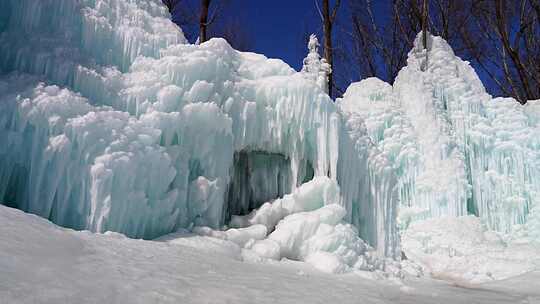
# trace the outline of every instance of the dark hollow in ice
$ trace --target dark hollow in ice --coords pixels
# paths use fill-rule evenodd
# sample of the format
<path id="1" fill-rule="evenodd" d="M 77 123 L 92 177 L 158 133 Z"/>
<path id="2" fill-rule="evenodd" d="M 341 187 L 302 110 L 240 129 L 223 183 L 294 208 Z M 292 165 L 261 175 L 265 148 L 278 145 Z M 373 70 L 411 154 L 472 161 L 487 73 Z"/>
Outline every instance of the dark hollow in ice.
<path id="1" fill-rule="evenodd" d="M 242 151 L 234 153 L 234 167 L 227 194 L 227 220 L 233 215 L 244 215 L 259 207 L 264 203 L 278 198 L 290 193 L 293 181 L 292 176 L 291 162 L 289 158 L 282 154 L 276 153 L 270 153 L 262 151 Z M 305 162 L 305 165 L 300 167 L 298 173 L 297 184 L 301 184 L 311 180 L 315 174 L 312 166 L 309 162 Z"/>

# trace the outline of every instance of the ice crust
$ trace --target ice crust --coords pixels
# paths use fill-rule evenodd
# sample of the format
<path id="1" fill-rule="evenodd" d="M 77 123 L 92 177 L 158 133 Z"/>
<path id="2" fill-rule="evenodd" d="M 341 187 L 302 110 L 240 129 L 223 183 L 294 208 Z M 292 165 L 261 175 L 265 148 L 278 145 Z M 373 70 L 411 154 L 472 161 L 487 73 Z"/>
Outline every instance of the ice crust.
<path id="1" fill-rule="evenodd" d="M 470 214 L 480 217 L 487 227 L 501 232 L 525 234 L 538 239 L 538 192 L 540 184 L 539 165 L 538 116 L 538 101 L 531 101 L 524 107 L 511 98 L 493 98 L 487 94 L 477 75 L 468 63 L 455 56 L 449 45 L 442 38 L 430 36 L 428 47 L 428 62 L 426 66 L 426 50 L 422 49 L 419 38 L 409 55 L 406 67 L 401 70 L 393 86 L 373 77 L 349 86 L 342 100 L 338 101 L 339 106 L 346 115 L 364 119 L 368 134 L 374 143 L 391 162 L 397 175 L 400 201 L 400 223 L 404 228 L 413 220 L 445 216 L 455 217 Z"/>
<path id="2" fill-rule="evenodd" d="M 399 257 L 399 240 L 396 227 L 397 197 L 396 178 L 390 164 L 375 146 L 371 144 L 362 120 L 347 120 L 325 92 L 319 80 L 323 75 L 310 76 L 308 71 L 296 72 L 283 62 L 256 54 L 234 51 L 224 39 L 213 39 L 200 45 L 189 45 L 178 28 L 169 21 L 165 7 L 155 0 L 11 0 L 2 2 L 5 8 L 0 26 L 0 135 L 4 143 L 0 149 L 0 200 L 11 206 L 40 215 L 64 226 L 101 232 L 116 231 L 131 237 L 154 238 L 179 229 L 200 226 L 220 228 L 233 216 L 258 207 L 262 203 L 293 191 L 313 177 L 327 177 L 339 185 L 340 194 L 330 200 L 345 209 L 344 220 L 356 227 L 358 234 L 382 255 Z M 256 163 L 258 168 L 250 179 L 250 192 L 259 199 L 247 198 L 241 194 L 247 188 L 231 186 L 242 167 L 235 155 L 249 155 L 248 164 Z M 252 157 L 259 154 L 280 155 L 263 162 Z"/>

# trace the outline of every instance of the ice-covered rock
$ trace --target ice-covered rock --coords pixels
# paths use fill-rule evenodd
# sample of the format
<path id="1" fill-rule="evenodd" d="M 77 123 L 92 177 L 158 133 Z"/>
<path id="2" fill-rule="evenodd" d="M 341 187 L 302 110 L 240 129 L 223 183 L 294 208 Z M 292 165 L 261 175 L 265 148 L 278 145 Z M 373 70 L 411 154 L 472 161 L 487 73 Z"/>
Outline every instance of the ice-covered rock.
<path id="1" fill-rule="evenodd" d="M 293 70 L 281 60 L 269 59 L 259 54 L 236 52 L 224 39 L 212 39 L 200 45 L 189 45 L 178 28 L 170 22 L 165 8 L 156 0 L 3 0 L 2 19 L 10 22 L 0 24 L 0 136 L 5 144 L 0 147 L 0 200 L 11 206 L 32 212 L 65 226 L 102 232 L 112 230 L 134 237 L 153 238 L 191 225 L 221 228 L 234 215 L 244 215 L 264 203 L 290 193 L 314 177 L 327 176 L 341 187 L 341 195 L 331 200 L 345 208 L 344 219 L 356 227 L 360 236 L 376 248 L 380 254 L 396 257 L 400 251 L 396 227 L 397 200 L 394 175 L 390 164 L 375 146 L 368 144 L 368 133 L 352 128 L 351 124 L 364 125 L 362 120 L 347 121 L 315 79 Z"/>
<path id="2" fill-rule="evenodd" d="M 248 242 L 252 241 L 261 240 L 265 239 L 267 232 L 267 228 L 263 225 L 253 225 L 248 227 L 238 229 L 234 228 L 223 231 L 217 231 L 212 229 L 208 227 L 194 227 L 192 232 L 198 235 L 207 236 L 227 240 L 232 242 L 236 244 L 241 247 L 244 247 Z"/>

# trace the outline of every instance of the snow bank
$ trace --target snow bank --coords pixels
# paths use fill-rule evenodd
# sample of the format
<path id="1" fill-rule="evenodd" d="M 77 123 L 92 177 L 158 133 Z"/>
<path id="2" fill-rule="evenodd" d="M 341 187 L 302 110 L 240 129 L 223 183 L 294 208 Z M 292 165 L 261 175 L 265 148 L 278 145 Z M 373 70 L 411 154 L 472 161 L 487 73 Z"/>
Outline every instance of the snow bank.
<path id="1" fill-rule="evenodd" d="M 233 215 L 244 215 L 262 204 L 292 192 L 315 176 L 327 176 L 341 186 L 341 196 L 332 200 L 346 208 L 345 220 L 357 227 L 359 235 L 376 248 L 380 254 L 397 257 L 399 253 L 399 241 L 395 227 L 397 198 L 394 186 L 396 179 L 389 164 L 375 147 L 367 143 L 367 134 L 354 131 L 318 83 L 319 75 L 312 76 L 324 64 L 315 57 L 305 62 L 312 67 L 299 74 L 281 61 L 254 54 L 235 51 L 222 39 L 213 39 L 201 45 L 189 45 L 178 28 L 169 21 L 165 7 L 155 0 L 21 0 L 9 0 L 3 13 L 10 22 L 0 25 L 0 108 L 0 137 L 9 144 L 0 149 L 0 200 L 11 206 L 40 215 L 64 226 L 101 232 L 109 230 L 123 233 L 131 237 L 154 238 L 181 228 L 194 226 L 222 227 Z M 253 175 L 246 175 L 246 165 L 256 165 Z"/>
<path id="2" fill-rule="evenodd" d="M 413 50 L 409 54 L 407 66 L 401 70 L 393 86 L 376 79 L 366 79 L 349 87 L 342 100 L 338 101 L 340 109 L 351 117 L 358 117 L 366 121 L 367 132 L 370 138 L 392 164 L 398 177 L 399 196 L 401 201 L 400 222 L 404 228 L 413 220 L 444 216 L 460 216 L 471 214 L 478 215 L 489 228 L 506 233 L 524 233 L 534 238 L 538 236 L 537 213 L 539 203 L 537 194 L 540 186 L 538 137 L 534 135 L 538 132 L 537 106 L 535 102 L 523 106 L 509 98 L 493 98 L 487 94 L 477 75 L 469 64 L 456 57 L 447 43 L 439 37 L 430 37 L 427 52 L 428 62 L 418 37 Z"/>
<path id="3" fill-rule="evenodd" d="M 293 214 L 285 218 L 267 238 L 279 245 L 281 257 L 297 260 L 302 260 L 311 264 L 315 267 L 326 272 L 341 273 L 351 269 L 366 270 L 373 270 L 380 266 L 370 259 L 369 246 L 358 237 L 358 232 L 349 224 L 342 222 L 346 212 L 343 207 L 336 204 L 330 204 L 314 211 Z"/>
<path id="4" fill-rule="evenodd" d="M 12 304 L 33 302 L 46 303 L 64 302 L 69 303 L 181 303 L 185 304 L 225 302 L 244 304 L 256 303 L 270 304 L 278 302 L 290 304 L 307 303 L 358 303 L 358 298 L 375 303 L 396 303 L 396 300 L 413 303 L 487 303 L 494 304 L 519 303 L 526 299 L 535 304 L 540 298 L 538 290 L 538 273 L 494 284 L 482 285 L 475 289 L 458 288 L 437 280 L 411 280 L 405 285 L 391 283 L 387 280 L 375 280 L 356 275 L 335 276 L 326 274 L 312 269 L 303 263 L 251 263 L 238 261 L 241 249 L 231 242 L 214 238 L 183 234 L 174 236 L 174 240 L 163 242 L 138 240 L 122 237 L 115 233 L 100 234 L 74 231 L 59 227 L 42 218 L 0 205 L 0 285 L 1 301 Z"/>
<path id="5" fill-rule="evenodd" d="M 445 217 L 413 222 L 403 235 L 402 245 L 407 258 L 420 263 L 426 271 L 436 278 L 459 282 L 478 283 L 509 278 L 538 269 L 540 265 L 540 245 L 534 243 L 515 240 L 506 240 L 498 233 L 488 230 L 486 226 L 482 224 L 479 218 L 472 216 L 465 216 L 461 217 Z"/>
<path id="6" fill-rule="evenodd" d="M 264 225 L 270 231 L 274 229 L 278 222 L 287 216 L 298 212 L 311 211 L 321 208 L 327 204 L 335 204 L 339 203 L 339 189 L 337 184 L 324 177 L 315 177 L 313 180 L 304 184 L 293 193 L 271 202 L 264 203 L 260 208 L 245 216 L 234 216 L 231 220 L 230 225 L 237 227 L 245 227 L 251 225 Z"/>

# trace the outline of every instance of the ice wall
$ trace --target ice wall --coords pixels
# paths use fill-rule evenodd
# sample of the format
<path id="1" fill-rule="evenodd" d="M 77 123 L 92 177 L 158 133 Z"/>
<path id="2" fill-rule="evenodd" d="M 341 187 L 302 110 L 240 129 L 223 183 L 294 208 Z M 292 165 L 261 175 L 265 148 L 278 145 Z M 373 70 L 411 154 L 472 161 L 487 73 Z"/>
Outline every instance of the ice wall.
<path id="1" fill-rule="evenodd" d="M 223 39 L 213 39 L 201 45 L 186 45 L 182 32 L 169 21 L 165 8 L 156 0 L 10 0 L 2 2 L 5 23 L 0 23 L 0 137 L 5 144 L 0 149 L 0 200 L 26 211 L 32 212 L 65 226 L 102 232 L 109 230 L 121 232 L 133 237 L 151 238 L 191 225 L 221 227 L 230 216 L 249 211 L 263 201 L 292 191 L 314 176 L 328 176 L 341 186 L 340 204 L 347 208 L 346 220 L 357 226 L 360 236 L 376 247 L 380 254 L 395 256 L 399 250 L 395 224 L 395 179 L 390 166 L 375 146 L 367 144 L 367 134 L 354 130 L 315 80 L 296 72 L 283 62 L 256 54 L 236 52 Z M 245 162 L 259 167 L 246 171 L 237 156 L 241 153 L 279 155 L 264 163 L 252 159 Z M 234 188 L 234 180 L 243 180 L 242 171 L 250 173 L 249 184 Z M 242 192 L 248 189 L 256 200 L 246 199 Z M 361 119 L 353 123 L 362 126 Z"/>
<path id="2" fill-rule="evenodd" d="M 365 119 L 367 130 L 371 138 L 393 164 L 399 177 L 398 185 L 402 204 L 400 218 L 405 226 L 410 220 L 446 215 L 455 216 L 470 214 L 478 215 L 490 228 L 504 232 L 524 232 L 537 235 L 538 228 L 532 228 L 538 203 L 537 195 L 540 184 L 538 138 L 532 134 L 538 133 L 537 101 L 524 106 L 509 98 L 493 98 L 487 94 L 477 75 L 468 63 L 455 56 L 448 44 L 439 37 L 429 37 L 427 55 L 418 38 L 408 58 L 407 66 L 401 70 L 393 86 L 376 79 L 368 79 L 350 86 L 339 106 L 343 111 Z"/>

